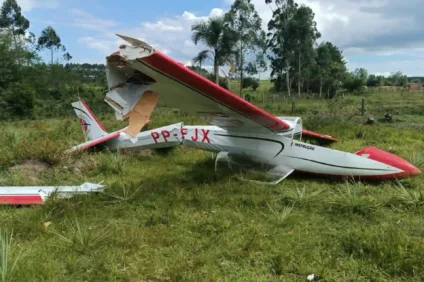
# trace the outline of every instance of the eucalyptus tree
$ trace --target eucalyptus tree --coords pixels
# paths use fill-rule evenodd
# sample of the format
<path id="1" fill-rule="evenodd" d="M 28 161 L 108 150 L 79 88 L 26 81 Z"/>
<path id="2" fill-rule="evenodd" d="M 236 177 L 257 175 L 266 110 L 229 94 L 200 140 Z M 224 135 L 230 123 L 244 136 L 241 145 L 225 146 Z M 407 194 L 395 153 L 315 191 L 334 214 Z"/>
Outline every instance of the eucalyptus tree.
<path id="1" fill-rule="evenodd" d="M 259 50 L 261 35 L 261 20 L 251 0 L 235 0 L 229 11 L 225 16 L 226 26 L 231 30 L 235 40 L 234 50 L 236 59 L 235 66 L 236 72 L 238 73 L 240 80 L 240 96 L 242 96 L 243 86 L 242 84 L 245 73 L 253 74 L 258 71 L 254 67 L 255 53 Z M 249 60 L 249 57 L 253 57 L 254 58 Z"/>
<path id="2" fill-rule="evenodd" d="M 291 86 L 292 80 L 290 77 L 292 73 L 293 61 L 294 63 L 296 55 L 295 53 L 296 45 L 292 38 L 290 24 L 290 22 L 298 8 L 297 2 L 296 4 L 294 0 L 265 0 L 265 3 L 274 7 L 272 17 L 268 24 L 268 46 L 271 53 L 268 57 L 270 59 L 271 67 L 271 79 L 276 82 L 276 85 L 283 85 L 282 80 L 283 76 L 285 76 L 285 83 L 287 88 L 288 96 L 291 96 Z"/>
<path id="3" fill-rule="evenodd" d="M 17 4 L 16 0 L 5 0 L 1 8 L 0 15 L 0 28 L 9 30 L 11 32 L 14 39 L 15 45 L 17 44 L 19 36 L 24 36 L 30 25 L 30 22 L 23 15 L 21 11 L 21 7 Z"/>
<path id="4" fill-rule="evenodd" d="M 55 63 L 54 62 L 54 52 L 61 49 L 64 53 L 66 50 L 65 46 L 61 44 L 61 39 L 54 29 L 50 26 L 48 26 L 42 31 L 41 35 L 38 39 L 38 50 L 48 49 L 51 53 L 51 64 Z M 66 55 L 65 53 L 65 58 L 70 58 L 70 54 Z"/>

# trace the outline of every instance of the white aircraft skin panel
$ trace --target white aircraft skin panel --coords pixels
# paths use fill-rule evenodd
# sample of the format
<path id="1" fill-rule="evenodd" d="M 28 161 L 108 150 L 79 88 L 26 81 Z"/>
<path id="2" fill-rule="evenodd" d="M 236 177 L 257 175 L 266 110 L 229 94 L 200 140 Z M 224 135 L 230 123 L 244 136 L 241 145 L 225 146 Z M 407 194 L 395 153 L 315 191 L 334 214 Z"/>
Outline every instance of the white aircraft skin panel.
<path id="1" fill-rule="evenodd" d="M 184 138 L 184 145 L 200 149 L 207 148 L 216 148 L 216 152 L 225 151 L 237 154 L 249 155 L 253 157 L 257 156 L 263 158 L 273 158 L 280 152 L 283 146 L 280 141 L 275 141 L 276 138 L 266 138 L 266 136 L 255 134 L 256 135 L 248 134 L 241 135 L 240 133 L 232 133 L 216 126 L 192 126 L 188 127 L 183 127 L 186 129 Z"/>
<path id="2" fill-rule="evenodd" d="M 139 134 L 134 137 L 132 137 L 122 132 L 120 137 L 114 140 L 109 141 L 107 145 L 112 150 L 122 149 L 126 150 L 147 149 L 155 149 L 162 148 L 173 147 L 177 146 L 181 144 L 181 129 L 184 123 L 178 123 L 172 125 L 166 126 L 152 130 L 140 132 Z"/>
<path id="3" fill-rule="evenodd" d="M 296 141 L 292 142 L 286 138 L 284 141 L 285 147 L 284 153 L 281 154 L 276 161 L 278 163 L 284 164 L 296 170 L 328 175 L 357 175 L 361 176 L 393 174 L 402 172 L 402 170 L 383 163 L 350 153 L 335 150 Z"/>
<path id="4" fill-rule="evenodd" d="M 216 126 L 207 135 L 207 140 L 204 140 L 203 131 L 207 131 L 211 127 L 203 126 L 194 126 L 187 129 L 188 133 L 184 142 L 185 145 L 204 150 L 212 151 L 216 147 L 216 152 L 225 151 L 235 154 L 248 155 L 254 158 L 266 159 L 266 162 L 278 166 L 286 166 L 300 171 L 330 175 L 356 175 L 361 176 L 393 174 L 402 172 L 402 170 L 361 156 L 292 140 L 288 138 L 274 134 L 270 135 L 248 134 L 243 134 L 230 133 L 225 130 L 217 130 Z M 191 138 L 196 139 L 196 142 L 190 140 Z M 214 147 L 208 145 L 213 143 Z"/>
<path id="5" fill-rule="evenodd" d="M 213 152 L 217 152 L 226 151 L 226 148 L 222 146 L 218 145 L 203 143 L 199 142 L 195 142 L 187 140 L 185 140 L 184 139 L 183 144 L 185 147 L 189 147 L 205 151 Z"/>
<path id="6" fill-rule="evenodd" d="M 200 111 L 205 113 L 202 119 L 208 122 L 236 131 L 252 131 L 260 133 L 271 133 L 272 131 L 263 126 L 220 104 L 211 99 L 207 98 L 196 91 L 180 83 L 175 83 L 175 81 L 137 61 L 130 61 L 131 66 L 152 78 L 157 82 L 151 86 L 151 89 L 159 95 L 160 99 L 164 104 L 179 108 L 183 111 L 198 116 Z M 220 117 L 220 115 L 211 115 L 213 112 L 226 114 L 229 117 Z M 195 108 L 191 105 L 202 105 Z"/>

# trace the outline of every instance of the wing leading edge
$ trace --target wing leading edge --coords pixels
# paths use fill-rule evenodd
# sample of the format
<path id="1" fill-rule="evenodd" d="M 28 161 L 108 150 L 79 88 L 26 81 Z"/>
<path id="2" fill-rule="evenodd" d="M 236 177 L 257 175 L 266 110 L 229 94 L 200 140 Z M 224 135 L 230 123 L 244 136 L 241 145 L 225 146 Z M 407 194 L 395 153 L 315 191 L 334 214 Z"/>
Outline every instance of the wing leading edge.
<path id="1" fill-rule="evenodd" d="M 163 54 L 155 50 L 146 43 L 123 36 L 119 36 L 131 44 L 131 46 L 122 45 L 119 52 L 113 54 L 107 58 L 108 70 L 108 80 L 113 82 L 108 84 L 111 91 L 129 83 L 149 83 L 149 89 L 143 89 L 158 93 L 160 101 L 166 105 L 178 108 L 189 114 L 199 117 L 214 125 L 230 130 L 254 131 L 258 133 L 285 132 L 292 129 L 290 125 L 230 92 Z M 112 95 L 109 95 L 106 102 L 110 102 Z"/>

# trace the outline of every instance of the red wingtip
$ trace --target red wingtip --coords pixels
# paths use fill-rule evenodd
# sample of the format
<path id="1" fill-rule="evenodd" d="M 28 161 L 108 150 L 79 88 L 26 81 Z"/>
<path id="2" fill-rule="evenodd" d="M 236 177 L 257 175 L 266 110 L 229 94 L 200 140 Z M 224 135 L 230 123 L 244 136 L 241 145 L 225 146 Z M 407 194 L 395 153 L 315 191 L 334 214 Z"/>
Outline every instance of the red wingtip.
<path id="1" fill-rule="evenodd" d="M 6 196 L 0 196 L 0 204 L 15 205 L 37 205 L 45 203 L 40 195 L 8 195 Z"/>

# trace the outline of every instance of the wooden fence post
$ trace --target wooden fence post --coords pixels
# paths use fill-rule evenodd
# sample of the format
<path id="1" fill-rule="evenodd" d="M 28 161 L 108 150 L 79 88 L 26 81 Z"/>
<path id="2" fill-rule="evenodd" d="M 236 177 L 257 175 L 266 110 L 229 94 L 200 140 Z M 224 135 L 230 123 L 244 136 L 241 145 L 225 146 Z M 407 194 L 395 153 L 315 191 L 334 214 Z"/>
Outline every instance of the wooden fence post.
<path id="1" fill-rule="evenodd" d="M 361 108 L 362 116 L 366 115 L 365 114 L 365 98 L 362 98 L 362 110 Z"/>

